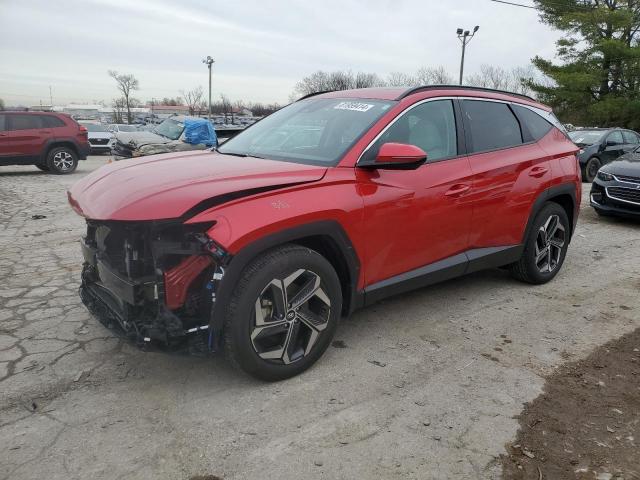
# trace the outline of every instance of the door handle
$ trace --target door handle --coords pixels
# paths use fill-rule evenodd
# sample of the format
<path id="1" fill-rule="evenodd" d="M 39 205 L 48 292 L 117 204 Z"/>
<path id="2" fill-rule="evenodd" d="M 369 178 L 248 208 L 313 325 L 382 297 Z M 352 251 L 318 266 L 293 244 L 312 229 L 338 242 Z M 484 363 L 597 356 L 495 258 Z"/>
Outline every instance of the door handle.
<path id="1" fill-rule="evenodd" d="M 533 167 L 529 173 L 529 176 L 539 178 L 545 175 L 549 170 L 549 168 L 541 166 L 536 166 L 538 167 Z"/>
<path id="2" fill-rule="evenodd" d="M 458 196 L 466 192 L 470 189 L 470 185 L 458 184 L 453 186 L 450 189 L 444 193 L 445 196 Z"/>

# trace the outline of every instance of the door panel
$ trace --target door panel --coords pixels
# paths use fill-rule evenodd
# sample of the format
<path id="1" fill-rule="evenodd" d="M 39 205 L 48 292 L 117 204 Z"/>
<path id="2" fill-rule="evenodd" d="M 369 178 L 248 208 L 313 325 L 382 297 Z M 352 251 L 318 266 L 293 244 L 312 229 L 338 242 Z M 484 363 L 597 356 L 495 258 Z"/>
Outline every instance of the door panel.
<path id="1" fill-rule="evenodd" d="M 529 141 L 533 134 L 532 130 L 544 135 L 544 128 L 534 128 L 524 127 L 524 135 L 522 125 L 532 121 L 531 116 L 517 118 L 509 104 L 491 101 L 463 100 L 461 104 L 467 137 L 470 167 L 473 175 L 473 187 L 468 199 L 473 203 L 473 214 L 469 242 L 470 248 L 483 248 L 516 245 L 520 244 L 532 203 L 541 191 L 549 185 L 552 177 L 548 154 L 536 143 Z M 523 143 L 526 136 L 528 143 Z"/>
<path id="2" fill-rule="evenodd" d="M 6 127 L 6 115 L 0 114 L 0 159 L 4 157 L 8 157 L 11 153 L 12 149 L 9 139 L 9 134 Z"/>
<path id="3" fill-rule="evenodd" d="M 449 99 L 437 99 L 417 103 L 393 121 L 362 157 L 369 164 L 373 163 L 381 145 L 390 142 L 414 145 L 427 152 L 427 163 L 415 170 L 355 169 L 365 207 L 364 220 L 367 241 L 365 278 L 368 285 L 411 271 L 465 251 L 468 244 L 468 231 L 471 218 L 471 205 L 467 199 L 472 182 L 468 159 L 457 155 L 460 151 L 461 121 L 454 108 L 454 102 Z"/>
<path id="4" fill-rule="evenodd" d="M 547 154 L 537 144 L 533 143 L 500 151 L 471 155 L 469 161 L 473 175 L 473 190 L 469 197 L 473 204 L 473 219 L 469 243 L 471 248 L 479 248 L 495 246 L 517 245 L 521 243 L 523 234 L 529 215 L 531 205 L 540 192 L 549 186 L 552 178 L 551 169 Z"/>
<path id="5" fill-rule="evenodd" d="M 603 144 L 604 149 L 599 155 L 602 161 L 602 165 L 608 163 L 616 159 L 624 153 L 624 148 L 625 146 L 623 137 L 621 131 L 617 130 L 610 133 L 604 141 Z M 614 142 L 614 145 L 609 145 L 608 142 Z"/>
<path id="6" fill-rule="evenodd" d="M 472 181 L 468 158 L 463 157 L 423 165 L 415 171 L 373 170 L 357 169 L 359 188 L 365 204 L 364 220 L 367 242 L 366 253 L 367 259 L 365 275 L 368 285 L 424 266 L 467 250 L 472 207 L 467 193 Z"/>
<path id="7" fill-rule="evenodd" d="M 17 114 L 8 116 L 9 140 L 16 161 L 22 163 L 31 163 L 39 157 L 42 151 L 47 134 L 42 132 L 50 132 L 50 129 L 43 128 L 41 117 L 37 115 Z"/>

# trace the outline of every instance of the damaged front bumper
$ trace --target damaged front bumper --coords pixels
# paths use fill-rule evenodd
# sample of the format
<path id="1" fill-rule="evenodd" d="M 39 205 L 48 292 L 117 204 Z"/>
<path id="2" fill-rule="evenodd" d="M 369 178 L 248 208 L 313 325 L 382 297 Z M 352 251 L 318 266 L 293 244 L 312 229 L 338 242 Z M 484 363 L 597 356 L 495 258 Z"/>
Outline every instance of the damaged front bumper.
<path id="1" fill-rule="evenodd" d="M 84 264 L 79 295 L 89 311 L 107 327 L 132 340 L 140 346 L 151 346 L 181 349 L 187 347 L 192 352 L 208 353 L 217 349 L 221 326 L 212 321 L 212 313 L 216 298 L 215 294 L 224 275 L 224 269 L 229 257 L 224 250 L 204 234 L 185 227 L 183 232 L 179 224 L 156 224 L 152 222 L 134 225 L 129 222 L 88 222 L 87 236 L 81 240 Z"/>

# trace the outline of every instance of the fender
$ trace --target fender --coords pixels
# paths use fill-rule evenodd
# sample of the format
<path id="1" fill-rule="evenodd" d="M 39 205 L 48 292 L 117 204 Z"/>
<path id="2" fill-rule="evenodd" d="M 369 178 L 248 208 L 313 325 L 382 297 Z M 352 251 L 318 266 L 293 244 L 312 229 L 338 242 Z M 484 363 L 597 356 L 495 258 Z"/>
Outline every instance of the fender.
<path id="1" fill-rule="evenodd" d="M 576 188 L 574 183 L 568 183 L 551 187 L 541 192 L 532 205 L 525 229 L 522 238 L 522 244 L 524 244 L 530 232 L 535 217 L 542 208 L 545 203 L 549 200 L 560 195 L 570 195 L 572 200 L 573 218 L 569 240 L 571 240 L 576 226 L 578 215 L 577 206 L 579 205 L 576 199 Z"/>
<path id="2" fill-rule="evenodd" d="M 85 150 L 78 144 L 77 140 L 72 137 L 56 137 L 54 138 L 50 138 L 45 141 L 43 149 L 40 156 L 40 162 L 45 162 L 47 153 L 51 148 L 53 148 L 59 144 L 68 144 L 72 146 L 78 156 L 78 160 L 85 160 L 88 153 L 89 147 L 88 145 Z"/>
<path id="3" fill-rule="evenodd" d="M 348 276 L 347 289 L 343 288 L 344 297 L 343 302 L 347 309 L 343 314 L 348 314 L 363 305 L 363 295 L 356 290 L 361 267 L 360 260 L 352 243 L 340 223 L 334 220 L 325 220 L 305 224 L 279 231 L 258 239 L 246 246 L 230 259 L 224 268 L 224 276 L 216 293 L 216 300 L 211 316 L 210 327 L 218 336 L 222 331 L 225 311 L 234 289 L 245 267 L 261 252 L 288 243 L 298 243 L 304 245 L 304 240 L 318 236 L 329 237 L 338 249 L 345 263 Z"/>

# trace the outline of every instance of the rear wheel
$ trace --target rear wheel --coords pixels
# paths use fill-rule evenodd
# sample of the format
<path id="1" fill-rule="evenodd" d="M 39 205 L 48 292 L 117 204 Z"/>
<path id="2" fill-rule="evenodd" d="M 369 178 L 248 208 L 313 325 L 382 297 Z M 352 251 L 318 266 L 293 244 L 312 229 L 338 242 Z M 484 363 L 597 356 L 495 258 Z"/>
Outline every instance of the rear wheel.
<path id="1" fill-rule="evenodd" d="M 65 174 L 72 173 L 77 168 L 78 160 L 76 153 L 71 149 L 67 147 L 55 147 L 48 153 L 46 166 L 50 172 L 57 174 Z"/>
<path id="2" fill-rule="evenodd" d="M 317 361 L 329 345 L 337 327 L 342 305 L 342 297 L 339 279 L 331 264 L 316 251 L 296 245 L 286 245 L 263 254 L 246 267 L 236 287 L 225 316 L 225 350 L 232 363 L 253 376 L 262 380 L 273 381 L 285 379 L 301 373 Z"/>
<path id="3" fill-rule="evenodd" d="M 596 176 L 598 171 L 602 165 L 600 159 L 596 157 L 591 157 L 587 162 L 582 168 L 582 177 L 583 181 L 589 183 L 593 182 Z"/>
<path id="4" fill-rule="evenodd" d="M 511 266 L 512 275 L 519 280 L 534 284 L 542 284 L 548 282 L 556 276 L 563 264 L 569 243 L 570 227 L 566 211 L 559 205 L 549 201 L 536 216 L 525 243 L 525 247 L 521 259 Z"/>

